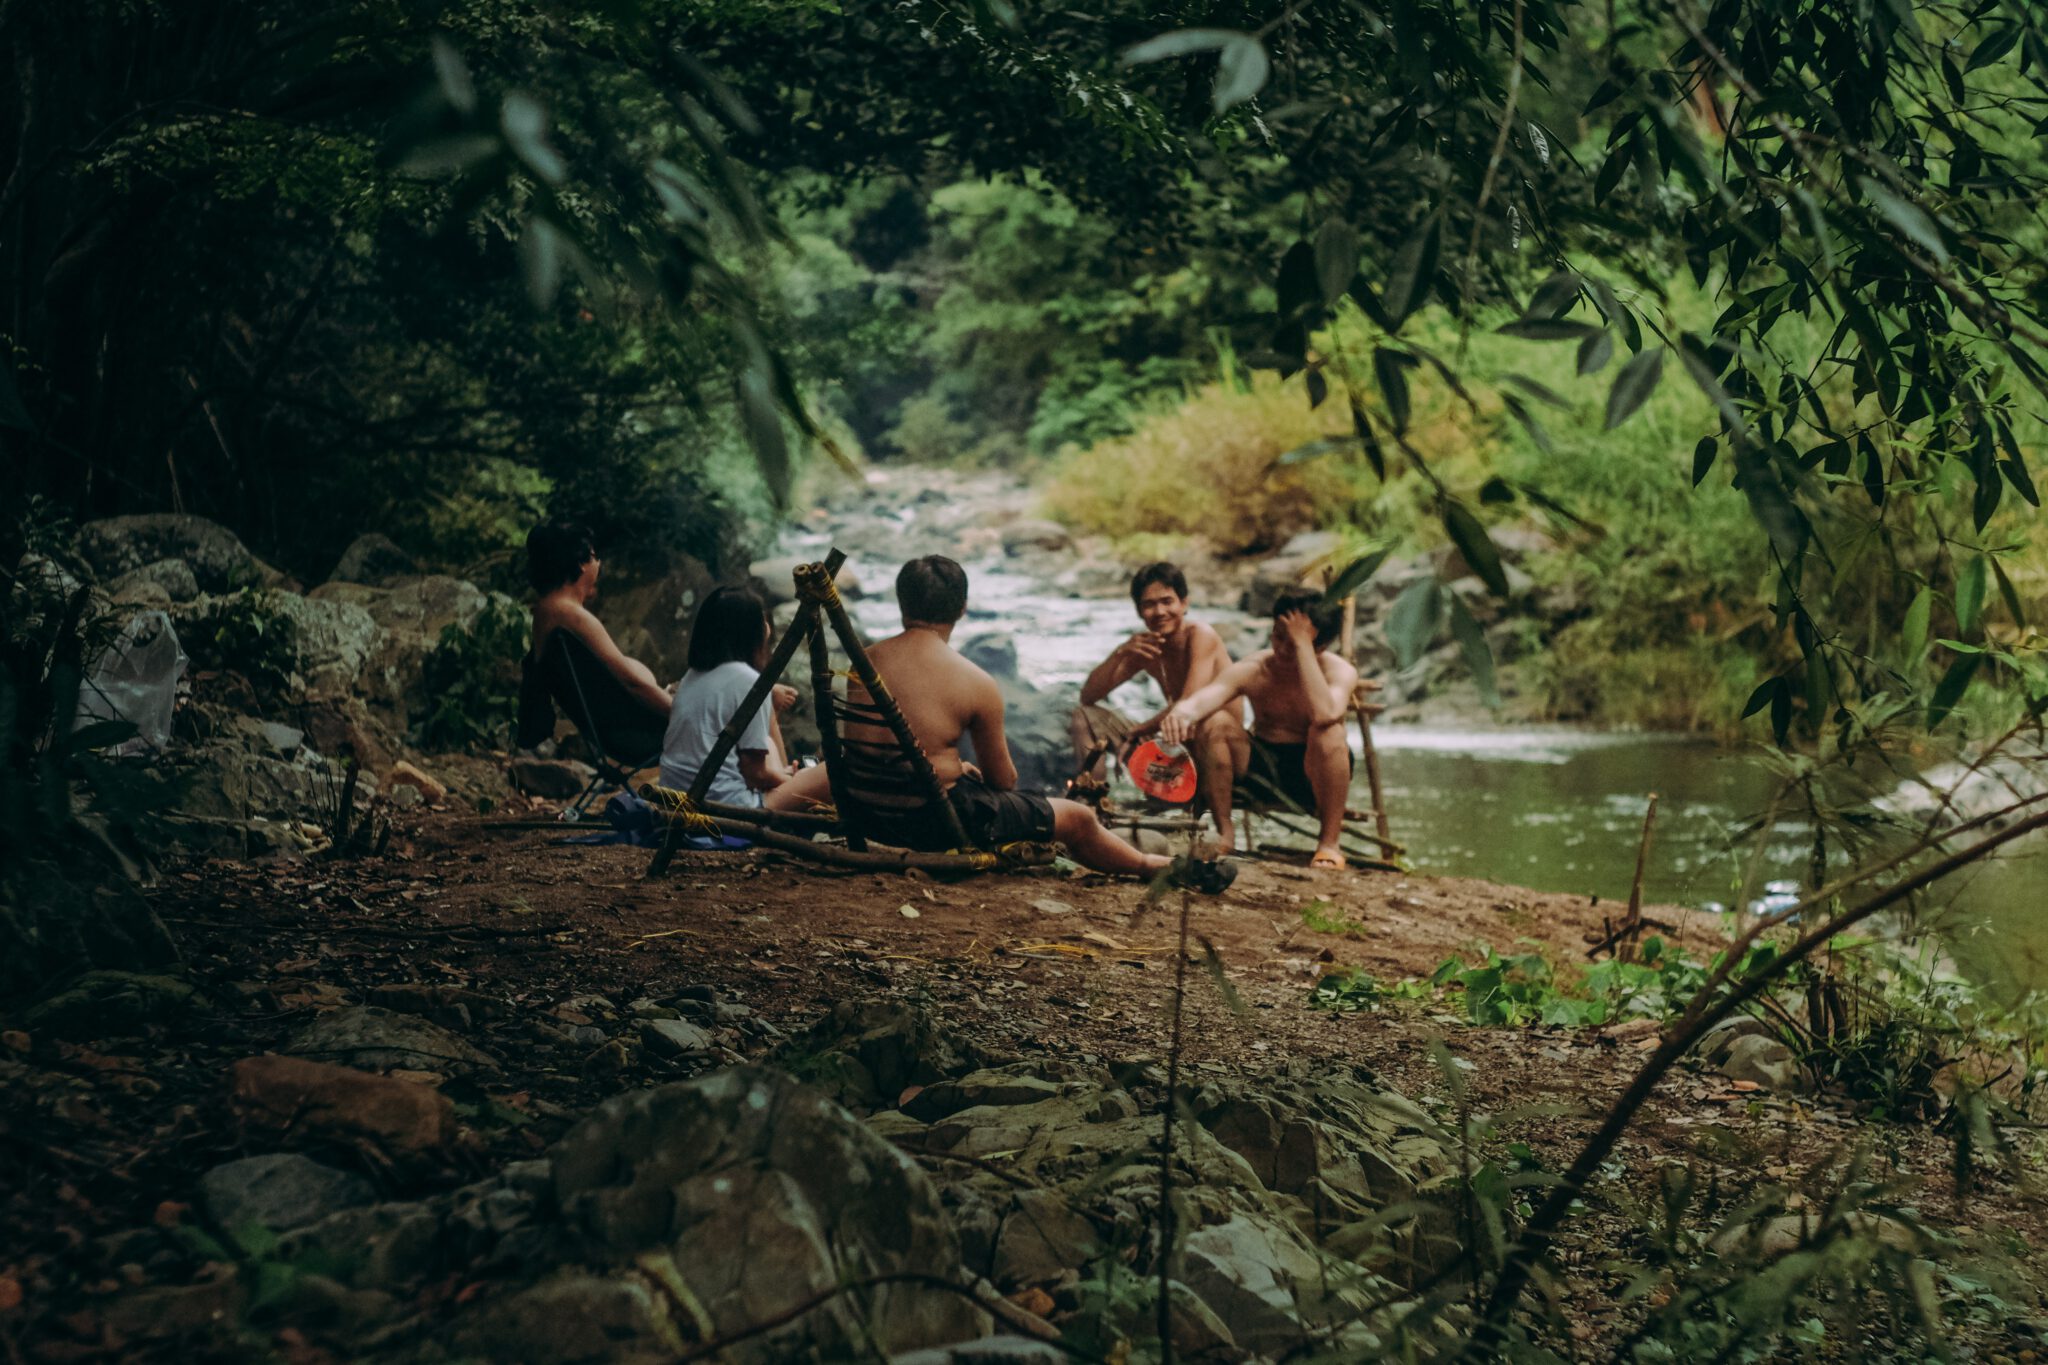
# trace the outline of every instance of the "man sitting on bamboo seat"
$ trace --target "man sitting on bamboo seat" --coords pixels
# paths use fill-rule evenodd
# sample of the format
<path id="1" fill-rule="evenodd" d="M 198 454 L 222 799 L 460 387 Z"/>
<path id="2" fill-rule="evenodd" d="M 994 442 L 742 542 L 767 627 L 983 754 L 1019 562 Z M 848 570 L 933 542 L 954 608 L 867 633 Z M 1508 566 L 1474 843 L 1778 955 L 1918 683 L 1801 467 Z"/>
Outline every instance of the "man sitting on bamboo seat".
<path id="1" fill-rule="evenodd" d="M 927 757 L 971 844 L 986 850 L 1019 841 L 1063 843 L 1077 861 L 1100 872 L 1145 876 L 1168 867 L 1170 859 L 1141 852 L 1103 827 L 1091 807 L 1016 790 L 1017 774 L 1004 736 L 1004 698 L 995 680 L 950 647 L 951 636 L 967 605 L 967 575 L 957 563 L 943 556 L 927 556 L 905 563 L 895 582 L 904 631 L 869 647 L 868 655 Z M 858 813 L 859 827 L 878 841 L 929 851 L 945 850 L 954 842 L 943 815 L 927 807 L 905 813 L 870 805 Z M 829 772 L 822 766 L 804 770 L 766 796 L 769 809 L 798 809 L 832 802 Z M 896 743 L 890 732 L 877 725 L 848 725 L 846 741 L 875 748 Z M 1228 865 L 1204 864 L 1189 874 L 1199 889 L 1221 889 L 1233 871 Z M 963 761 L 959 748 L 963 734 L 970 738 L 980 767 Z M 864 690 L 851 683 L 853 701 L 867 699 Z"/>
<path id="2" fill-rule="evenodd" d="M 1120 755 L 1126 748 L 1154 734 L 1170 707 L 1214 680 L 1232 661 L 1215 628 L 1187 618 L 1188 590 L 1184 572 L 1174 564 L 1159 561 L 1137 570 L 1130 587 L 1133 605 L 1147 628 L 1122 643 L 1088 675 L 1069 723 L 1078 768 L 1087 767 L 1081 778 L 1099 783 L 1104 779 L 1105 749 Z M 1141 673 L 1150 675 L 1161 687 L 1168 706 L 1149 718 L 1139 722 L 1104 704 L 1109 695 Z M 1243 702 L 1233 702 L 1228 709 L 1242 722 Z"/>
<path id="3" fill-rule="evenodd" d="M 1327 648 L 1338 634 L 1340 615 L 1312 590 L 1284 592 L 1275 605 L 1271 647 L 1228 667 L 1211 683 L 1169 709 L 1159 728 L 1162 739 L 1191 745 L 1224 852 L 1235 846 L 1231 818 L 1233 792 L 1258 804 L 1313 812 L 1320 827 L 1311 867 L 1337 869 L 1346 865 L 1339 845 L 1353 766 L 1345 725 L 1358 675 L 1354 666 Z M 1229 709 L 1238 697 L 1249 700 L 1254 718 L 1249 734 Z"/>

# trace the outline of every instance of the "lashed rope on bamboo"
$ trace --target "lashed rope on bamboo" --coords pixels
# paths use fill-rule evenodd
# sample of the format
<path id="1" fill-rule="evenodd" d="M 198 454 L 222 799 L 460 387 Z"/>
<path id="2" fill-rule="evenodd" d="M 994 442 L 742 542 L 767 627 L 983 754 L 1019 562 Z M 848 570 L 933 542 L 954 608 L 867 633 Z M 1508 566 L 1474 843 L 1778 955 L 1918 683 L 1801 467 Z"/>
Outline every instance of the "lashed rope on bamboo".
<path id="1" fill-rule="evenodd" d="M 716 819 L 700 810 L 686 792 L 663 787 L 656 783 L 650 782 L 642 785 L 640 792 L 642 798 L 664 818 L 701 836 L 715 839 L 721 836 L 723 832 Z"/>

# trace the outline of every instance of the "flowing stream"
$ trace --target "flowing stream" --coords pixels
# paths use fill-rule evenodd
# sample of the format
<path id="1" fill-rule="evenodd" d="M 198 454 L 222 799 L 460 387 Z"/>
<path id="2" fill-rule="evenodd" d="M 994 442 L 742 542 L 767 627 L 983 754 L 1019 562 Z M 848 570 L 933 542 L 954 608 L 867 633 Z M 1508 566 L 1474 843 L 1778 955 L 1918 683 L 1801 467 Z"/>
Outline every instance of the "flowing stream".
<path id="1" fill-rule="evenodd" d="M 1406 845 L 1416 871 L 1473 877 L 1626 903 L 1649 794 L 1658 793 L 1659 807 L 1644 877 L 1645 902 L 1719 915 L 1793 888 L 1808 871 L 1813 832 L 1803 813 L 1778 817 L 1763 836 L 1741 833 L 1769 808 L 1775 780 L 1753 753 L 1687 737 L 1560 727 L 1416 726 L 1382 722 L 1374 727 L 1392 836 Z M 969 615 L 955 635 L 957 645 L 1000 633 L 1014 639 L 1020 676 L 1038 687 L 1072 690 L 1119 641 L 1141 627 L 1110 565 L 1084 576 L 1060 556 L 1008 555 L 997 537 L 970 528 L 1028 514 L 1028 492 L 996 476 L 889 470 L 875 480 L 876 499 L 843 499 L 833 515 L 784 533 L 781 552 L 807 556 L 839 544 L 868 593 L 851 603 L 863 632 L 886 635 L 900 626 L 888 585 L 902 558 L 942 552 L 960 559 L 970 573 Z M 2048 839 L 2014 844 L 2015 853 L 1958 874 L 1933 903 L 1942 906 L 1951 956 L 1982 980 L 2048 982 Z M 1267 624 L 1197 595 L 1192 612 L 1219 629 L 1236 657 L 1263 644 Z M 1146 714 L 1161 701 L 1148 679 L 1119 693 L 1115 701 L 1132 714 Z M 1361 763 L 1352 804 L 1371 805 Z M 1087 577 L 1094 592 L 1077 592 L 1075 578 Z M 909 496 L 902 484 L 914 476 L 918 494 Z"/>

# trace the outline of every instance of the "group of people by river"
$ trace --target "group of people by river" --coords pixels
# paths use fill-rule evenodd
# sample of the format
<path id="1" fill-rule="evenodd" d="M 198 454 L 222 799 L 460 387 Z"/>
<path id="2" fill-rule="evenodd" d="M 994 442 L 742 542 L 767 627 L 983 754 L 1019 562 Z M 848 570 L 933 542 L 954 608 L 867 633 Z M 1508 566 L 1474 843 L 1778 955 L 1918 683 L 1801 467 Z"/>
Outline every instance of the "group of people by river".
<path id="1" fill-rule="evenodd" d="M 1339 841 L 1353 763 L 1345 728 L 1358 672 L 1334 651 L 1340 614 L 1311 589 L 1288 591 L 1274 605 L 1269 647 L 1234 661 L 1217 631 L 1190 615 L 1186 576 L 1171 563 L 1148 563 L 1131 578 L 1131 600 L 1143 626 L 1090 672 L 1070 721 L 1077 762 L 1068 796 L 1021 791 L 1004 732 L 1005 702 L 996 680 L 953 648 L 950 640 L 968 605 L 969 575 L 946 555 L 926 555 L 905 562 L 894 580 L 903 629 L 866 649 L 971 844 L 987 850 L 1018 841 L 1059 842 L 1082 865 L 1107 873 L 1147 877 L 1164 870 L 1203 889 L 1218 889 L 1234 876 L 1232 810 L 1244 802 L 1309 811 L 1319 824 L 1313 867 L 1343 868 Z M 531 660 L 539 658 L 555 631 L 572 631 L 661 735 L 660 784 L 688 790 L 769 663 L 773 625 L 765 603 L 745 586 L 716 588 L 695 607 L 683 677 L 665 687 L 646 665 L 624 653 L 591 610 L 602 565 L 587 529 L 553 521 L 534 528 L 527 542 L 529 580 L 535 592 Z M 1214 821 L 1218 859 L 1196 861 L 1143 852 L 1104 826 L 1095 806 L 1074 796 L 1101 793 L 1105 765 L 1148 743 L 1171 762 L 1193 763 L 1196 802 Z M 708 785 L 709 800 L 800 812 L 832 805 L 835 775 L 824 764 L 793 763 L 779 723 L 800 701 L 796 689 L 780 682 L 750 716 Z M 888 842 L 943 848 L 955 823 L 928 812 L 903 814 Z M 1108 705 L 1110 696 L 1143 673 L 1157 682 L 1167 702 L 1140 720 Z M 850 742 L 878 741 L 849 728 Z"/>

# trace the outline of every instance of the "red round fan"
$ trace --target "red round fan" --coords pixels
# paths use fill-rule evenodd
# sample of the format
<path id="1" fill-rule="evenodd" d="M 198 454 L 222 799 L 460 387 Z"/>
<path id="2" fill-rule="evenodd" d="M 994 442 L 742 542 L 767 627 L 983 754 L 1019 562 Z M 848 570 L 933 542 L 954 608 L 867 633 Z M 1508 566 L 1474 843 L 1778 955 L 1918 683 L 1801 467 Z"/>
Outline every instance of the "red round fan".
<path id="1" fill-rule="evenodd" d="M 1148 795 L 1170 803 L 1181 804 L 1191 801 L 1197 790 L 1197 777 L 1192 756 L 1183 746 L 1165 745 L 1148 739 L 1133 752 L 1128 764 L 1128 771 L 1134 783 Z"/>

